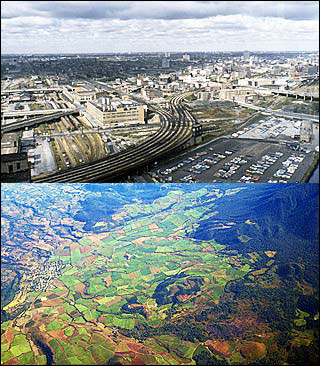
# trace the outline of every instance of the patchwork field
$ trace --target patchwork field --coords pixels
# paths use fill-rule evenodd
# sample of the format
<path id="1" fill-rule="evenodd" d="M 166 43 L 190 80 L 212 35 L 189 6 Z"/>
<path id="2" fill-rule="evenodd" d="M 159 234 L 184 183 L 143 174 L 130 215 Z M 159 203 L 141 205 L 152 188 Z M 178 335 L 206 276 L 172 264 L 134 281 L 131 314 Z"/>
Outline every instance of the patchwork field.
<path id="1" fill-rule="evenodd" d="M 199 225 L 200 220 L 213 220 L 219 211 L 218 199 L 236 196 L 241 189 L 228 189 L 223 192 L 203 188 L 188 192 L 176 189 L 148 204 L 141 203 L 124 205 L 114 216 L 107 231 L 103 221 L 95 226 L 95 231 L 71 242 L 62 240 L 47 259 L 48 263 L 62 265 L 61 275 L 54 278 L 45 290 L 35 291 L 25 290 L 25 309 L 20 315 L 2 323 L 1 350 L 2 364 L 43 365 L 52 363 L 57 365 L 80 364 L 187 364 L 221 363 L 240 364 L 273 359 L 279 333 L 273 329 L 268 322 L 258 317 L 247 298 L 234 303 L 234 287 L 245 279 L 253 285 L 260 282 L 265 287 L 280 288 L 283 284 L 276 270 L 277 251 L 259 251 L 242 254 L 212 240 L 195 239 L 191 234 Z M 292 325 L 297 333 L 294 339 L 308 345 L 313 341 L 313 333 L 302 330 L 309 318 L 319 316 L 297 309 Z M 239 233 L 239 237 L 244 246 L 255 239 Z M 257 225 L 252 217 L 246 217 L 241 224 L 248 226 Z M 233 228 L 241 223 L 231 222 L 220 229 Z"/>

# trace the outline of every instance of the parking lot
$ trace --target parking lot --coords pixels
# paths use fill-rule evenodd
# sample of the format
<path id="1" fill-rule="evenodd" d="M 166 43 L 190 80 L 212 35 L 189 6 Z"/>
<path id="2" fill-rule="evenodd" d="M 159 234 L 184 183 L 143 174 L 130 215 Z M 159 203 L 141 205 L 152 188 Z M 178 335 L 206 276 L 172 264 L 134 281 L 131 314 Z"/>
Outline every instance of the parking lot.
<path id="1" fill-rule="evenodd" d="M 301 122 L 293 121 L 288 119 L 276 117 L 271 116 L 265 119 L 263 122 L 255 123 L 231 135 L 233 137 L 261 139 L 278 139 L 285 138 L 286 140 L 291 137 L 296 135 L 300 135 L 300 130 Z"/>
<path id="2" fill-rule="evenodd" d="M 43 139 L 36 139 L 37 143 L 33 151 L 29 153 L 33 163 L 31 170 L 31 175 L 34 176 L 44 173 L 49 173 L 57 169 L 55 160 L 51 150 L 50 145 L 48 141 Z"/>
<path id="3" fill-rule="evenodd" d="M 309 151 L 295 151 L 289 148 L 285 143 L 277 142 L 270 142 L 252 139 L 236 138 L 221 138 L 213 142 L 180 156 L 167 163 L 154 166 L 149 172 L 150 181 L 155 182 L 184 182 L 188 183 L 197 182 L 250 182 L 276 183 L 299 182 L 301 181 L 313 158 L 313 152 Z"/>

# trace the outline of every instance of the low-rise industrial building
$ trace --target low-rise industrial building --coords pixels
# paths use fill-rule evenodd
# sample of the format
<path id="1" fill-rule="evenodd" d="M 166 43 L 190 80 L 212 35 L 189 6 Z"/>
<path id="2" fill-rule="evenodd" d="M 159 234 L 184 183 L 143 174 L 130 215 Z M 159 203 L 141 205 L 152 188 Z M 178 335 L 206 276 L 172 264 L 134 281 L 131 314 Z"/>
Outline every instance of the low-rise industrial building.
<path id="1" fill-rule="evenodd" d="M 23 132 L 21 139 L 21 147 L 25 148 L 26 147 L 34 147 L 35 143 L 34 130 L 33 129 L 24 131 Z"/>
<path id="2" fill-rule="evenodd" d="M 306 120 L 301 123 L 300 138 L 300 142 L 305 143 L 310 143 L 312 138 L 313 132 L 313 125 L 312 121 L 306 121 Z"/>
<path id="3" fill-rule="evenodd" d="M 20 141 L 20 137 L 21 133 L 19 132 L 12 132 L 4 134 L 1 140 L 1 156 L 5 154 L 9 154 L 16 153 L 19 151 Z"/>
<path id="4" fill-rule="evenodd" d="M 253 93 L 251 89 L 223 89 L 221 90 L 220 91 L 219 98 L 223 100 L 230 100 L 228 101 L 247 103 L 257 97 L 257 93 Z"/>
<path id="5" fill-rule="evenodd" d="M 210 99 L 211 93 L 207 92 L 198 92 L 197 97 L 198 95 L 198 100 L 203 101 L 208 101 Z"/>
<path id="6" fill-rule="evenodd" d="M 101 126 L 124 125 L 136 124 L 140 124 L 144 123 L 144 118 L 146 110 L 146 105 L 141 104 L 131 100 L 125 100 L 117 98 L 113 99 L 106 97 L 102 97 L 95 101 L 91 101 L 87 103 L 87 111 L 90 116 Z"/>
<path id="7" fill-rule="evenodd" d="M 90 90 L 82 86 L 75 86 L 77 87 L 71 86 L 65 86 L 63 89 L 63 93 L 67 98 L 73 102 L 76 101 L 80 103 L 85 103 L 89 101 L 94 100 L 96 96 L 96 91 L 94 90 Z"/>
<path id="8" fill-rule="evenodd" d="M 1 155 L 1 182 L 9 182 L 7 183 L 16 182 L 31 182 L 31 172 L 30 165 L 28 161 L 28 156 L 26 152 L 18 153 L 13 153 Z"/>

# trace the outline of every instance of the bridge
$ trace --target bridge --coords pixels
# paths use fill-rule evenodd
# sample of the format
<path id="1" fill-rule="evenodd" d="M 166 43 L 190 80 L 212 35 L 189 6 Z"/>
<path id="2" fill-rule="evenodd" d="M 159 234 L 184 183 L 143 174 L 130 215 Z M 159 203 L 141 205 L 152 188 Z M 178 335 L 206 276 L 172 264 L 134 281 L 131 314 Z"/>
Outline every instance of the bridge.
<path id="1" fill-rule="evenodd" d="M 75 109 L 68 108 L 64 108 L 66 109 L 57 109 L 47 110 L 21 111 L 5 111 L 1 113 L 1 117 L 7 118 L 20 117 L 28 116 L 33 115 L 49 115 L 53 113 L 62 112 L 70 112 L 74 110 Z"/>
<path id="2" fill-rule="evenodd" d="M 273 110 L 269 108 L 267 108 L 261 107 L 246 103 L 240 102 L 236 102 L 238 105 L 261 112 L 263 114 L 272 115 L 278 117 L 286 118 L 289 119 L 304 120 L 308 120 L 314 122 L 319 123 L 319 116 L 315 116 L 315 115 L 291 112 L 284 111 L 280 110 Z"/>
<path id="3" fill-rule="evenodd" d="M 1 90 L 1 95 L 6 95 L 24 93 L 45 93 L 58 92 L 62 92 L 62 88 L 31 88 L 27 89 L 7 89 Z"/>
<path id="4" fill-rule="evenodd" d="M 293 90 L 282 90 L 271 88 L 263 87 L 248 86 L 244 87 L 240 87 L 238 90 L 245 89 L 249 89 L 253 92 L 256 93 L 263 92 L 267 95 L 279 95 L 288 97 L 292 97 L 298 99 L 298 98 L 306 100 L 317 101 L 319 100 L 319 92 L 317 93 L 312 93 Z"/>
<path id="5" fill-rule="evenodd" d="M 79 109 L 75 109 L 64 112 L 58 112 L 52 113 L 48 115 L 32 118 L 7 124 L 1 126 L 1 132 L 4 133 L 11 132 L 31 127 L 34 127 L 42 123 L 52 122 L 62 117 L 74 114 L 79 113 Z"/>
<path id="6" fill-rule="evenodd" d="M 319 101 L 319 93 L 312 93 L 302 92 L 298 92 L 287 90 L 282 90 L 272 89 L 271 92 L 274 95 L 280 95 L 288 97 L 293 97 L 297 99 L 300 98 L 305 99 L 303 100 Z"/>

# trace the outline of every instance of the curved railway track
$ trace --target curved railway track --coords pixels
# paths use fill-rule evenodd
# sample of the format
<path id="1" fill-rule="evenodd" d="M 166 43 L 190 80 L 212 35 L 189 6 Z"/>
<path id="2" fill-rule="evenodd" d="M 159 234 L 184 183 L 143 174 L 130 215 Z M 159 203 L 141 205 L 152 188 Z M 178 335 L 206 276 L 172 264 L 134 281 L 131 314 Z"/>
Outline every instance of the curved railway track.
<path id="1" fill-rule="evenodd" d="M 111 181 L 120 176 L 135 169 L 139 168 L 150 162 L 154 161 L 164 155 L 167 154 L 186 143 L 192 136 L 192 127 L 195 120 L 191 113 L 181 106 L 185 94 L 173 97 L 170 101 L 174 114 L 159 108 L 154 109 L 160 116 L 161 122 L 161 126 L 158 132 L 140 145 L 112 155 L 108 157 L 59 172 L 51 174 L 41 178 L 34 178 L 33 182 L 59 183 L 62 182 L 76 183 L 85 182 L 106 182 Z"/>

